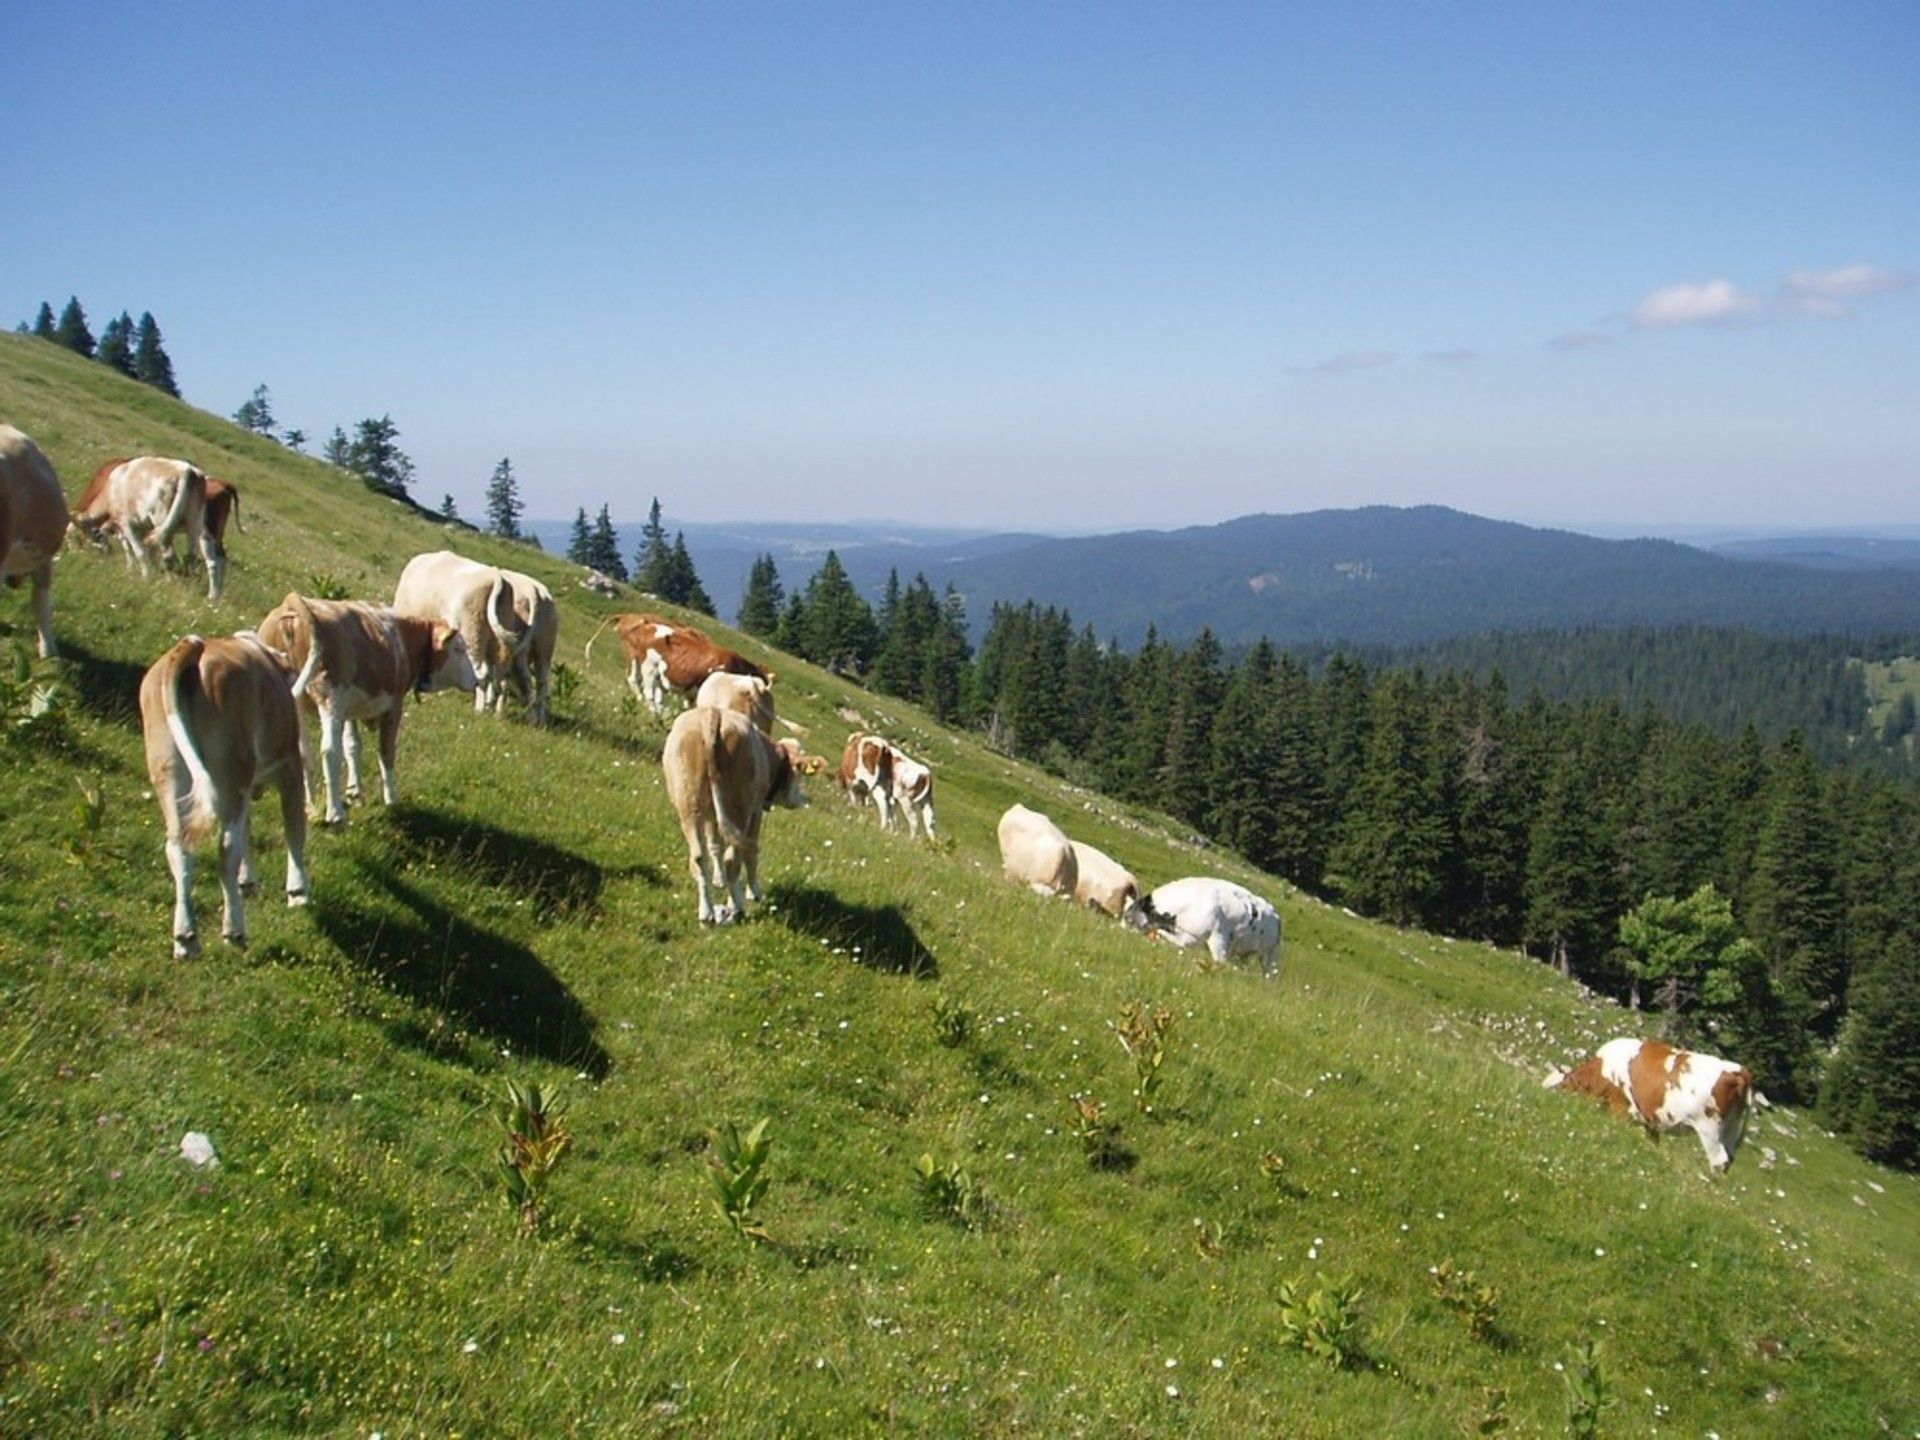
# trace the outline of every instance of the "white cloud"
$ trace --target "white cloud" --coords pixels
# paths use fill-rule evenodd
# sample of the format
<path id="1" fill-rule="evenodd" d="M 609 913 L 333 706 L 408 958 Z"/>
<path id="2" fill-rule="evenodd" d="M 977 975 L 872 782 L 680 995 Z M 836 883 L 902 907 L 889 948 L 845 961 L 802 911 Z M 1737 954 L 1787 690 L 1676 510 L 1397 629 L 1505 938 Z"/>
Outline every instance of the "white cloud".
<path id="1" fill-rule="evenodd" d="M 1474 362 L 1481 358 L 1479 352 L 1466 349 L 1452 349 L 1424 352 L 1421 357 L 1424 361 L 1449 365 L 1462 365 Z"/>
<path id="2" fill-rule="evenodd" d="M 1381 367 L 1394 363 L 1398 357 L 1396 352 L 1377 350 L 1361 350 L 1340 353 L 1313 364 L 1294 368 L 1305 371 L 1334 374 Z"/>
<path id="3" fill-rule="evenodd" d="M 1899 292 L 1920 283 L 1920 276 L 1909 272 L 1892 272 L 1867 264 L 1855 264 L 1824 271 L 1794 271 L 1785 276 L 1780 285 L 1781 304 L 1784 308 L 1800 313 L 1839 318 L 1849 317 L 1854 313 L 1849 301 Z"/>
<path id="4" fill-rule="evenodd" d="M 1545 344 L 1550 348 L 1565 352 L 1574 352 L 1611 345 L 1614 338 L 1610 335 L 1596 330 L 1575 330 L 1560 333 L 1550 338 Z"/>
<path id="5" fill-rule="evenodd" d="M 1729 280 L 1714 280 L 1701 284 L 1682 283 L 1661 288 L 1646 296 L 1631 314 L 1632 324 L 1643 329 L 1662 330 L 1697 324 L 1721 324 L 1751 315 L 1762 307 L 1759 298 L 1742 292 Z"/>

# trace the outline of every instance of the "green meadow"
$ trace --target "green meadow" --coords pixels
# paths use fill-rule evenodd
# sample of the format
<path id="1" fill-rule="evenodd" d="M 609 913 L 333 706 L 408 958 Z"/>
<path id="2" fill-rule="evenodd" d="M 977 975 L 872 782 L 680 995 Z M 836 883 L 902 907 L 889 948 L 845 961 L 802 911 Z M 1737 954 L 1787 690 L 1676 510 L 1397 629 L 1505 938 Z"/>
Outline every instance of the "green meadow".
<path id="1" fill-rule="evenodd" d="M 1463 1435 L 1565 1433 L 1574 1345 L 1598 1341 L 1604 1435 L 1855 1436 L 1920 1434 L 1920 1184 L 1869 1164 L 1785 1107 L 1760 1115 L 1729 1175 L 1714 1181 L 1691 1134 L 1655 1143 L 1539 1078 L 1634 1023 L 1521 955 L 1360 920 L 1189 840 L 1173 823 L 1073 788 L 848 682 L 709 627 L 776 670 L 779 711 L 835 759 L 854 713 L 936 767 L 940 845 L 882 832 L 819 777 L 808 809 L 767 817 L 762 872 L 769 899 L 744 925 L 704 931 L 657 762 L 664 730 L 629 700 L 611 636 L 581 660 L 592 626 L 641 600 L 594 597 L 552 556 L 430 524 L 336 472 L 41 342 L 0 335 L 0 416 L 37 440 L 73 495 L 105 457 L 146 452 L 186 456 L 242 491 L 227 597 L 209 605 L 198 574 L 142 583 L 117 555 L 69 550 L 56 567 L 57 722 L 0 739 L 0 1432 L 9 1436 Z M 284 852 L 274 805 L 254 810 L 262 885 L 245 954 L 219 944 L 210 851 L 199 873 L 203 958 L 169 957 L 170 884 L 138 736 L 138 677 L 177 636 L 251 626 L 291 587 L 385 599 L 410 555 L 447 545 L 546 579 L 563 611 L 554 727 L 479 716 L 458 695 L 412 703 L 400 736 L 399 806 L 361 805 L 345 829 L 311 834 L 312 908 L 281 904 Z M 1217 872 L 1276 900 L 1286 928 L 1279 980 L 1214 969 L 1000 877 L 993 824 L 1018 799 L 1125 861 L 1148 883 Z M 572 1136 L 530 1236 L 502 1195 L 500 1109 L 509 1080 L 562 1091 Z M 716 1132 L 766 1119 L 771 1143 L 753 1240 L 722 1218 L 708 1177 Z M 1327 1356 L 1293 1343 L 1300 1299 L 1357 1286 L 1357 1317 Z M 1148 1103 L 1114 1026 L 1136 1000 L 1171 1017 Z M 25 590 L 0 594 L 0 653 L 32 639 Z M 1486 1292 L 1474 1325 L 1432 1272 L 1448 1264 Z M 197 1169 L 178 1153 L 187 1131 L 209 1135 L 220 1163 Z M 1103 1107 L 1099 1145 L 1076 1136 L 1079 1097 Z"/>

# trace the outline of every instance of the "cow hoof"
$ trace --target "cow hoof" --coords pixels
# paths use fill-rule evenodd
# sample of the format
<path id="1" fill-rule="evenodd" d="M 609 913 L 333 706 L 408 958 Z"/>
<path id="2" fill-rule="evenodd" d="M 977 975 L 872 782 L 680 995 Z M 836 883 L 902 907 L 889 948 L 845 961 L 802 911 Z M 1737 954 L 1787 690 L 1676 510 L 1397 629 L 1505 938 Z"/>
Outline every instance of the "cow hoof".
<path id="1" fill-rule="evenodd" d="M 250 899 L 258 896 L 260 892 L 260 883 L 256 880 L 242 880 L 239 886 L 242 897 Z"/>
<path id="2" fill-rule="evenodd" d="M 290 908 L 305 908 L 309 903 L 309 894 L 305 889 L 287 892 L 287 903 Z"/>
<path id="3" fill-rule="evenodd" d="M 336 814 L 329 814 L 321 820 L 322 827 L 330 829 L 336 829 L 344 827 L 348 822 L 348 816 L 343 811 Z"/>
<path id="4" fill-rule="evenodd" d="M 222 937 L 226 945 L 235 950 L 244 952 L 248 947 L 249 942 L 246 933 L 227 934 Z"/>
<path id="5" fill-rule="evenodd" d="M 196 934 L 190 933 L 183 935 L 174 935 L 172 943 L 173 956 L 177 959 L 190 959 L 197 958 L 200 952 L 200 943 Z"/>

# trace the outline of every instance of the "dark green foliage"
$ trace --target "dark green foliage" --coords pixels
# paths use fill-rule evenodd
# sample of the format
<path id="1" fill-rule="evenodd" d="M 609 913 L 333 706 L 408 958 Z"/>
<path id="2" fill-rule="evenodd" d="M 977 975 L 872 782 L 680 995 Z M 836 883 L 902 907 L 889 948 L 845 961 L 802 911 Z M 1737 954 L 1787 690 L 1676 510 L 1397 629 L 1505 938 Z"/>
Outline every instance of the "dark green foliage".
<path id="1" fill-rule="evenodd" d="M 54 313 L 49 302 L 42 301 L 32 326 L 31 333 L 40 338 L 55 341 L 57 329 Z"/>
<path id="2" fill-rule="evenodd" d="M 60 316 L 51 338 L 57 343 L 85 357 L 93 357 L 96 351 L 96 341 L 87 324 L 83 309 L 77 297 L 70 297 Z"/>
<path id="3" fill-rule="evenodd" d="M 256 434 L 269 437 L 273 434 L 276 422 L 272 411 L 268 387 L 264 383 L 256 386 L 249 399 L 234 412 L 232 418 L 236 424 Z"/>
<path id="4" fill-rule="evenodd" d="M 617 535 L 611 519 L 609 505 L 602 504 L 588 536 L 586 564 L 615 580 L 625 582 L 629 577 L 629 572 L 619 552 Z M 679 598 L 668 591 L 661 591 L 662 597 L 671 600 Z"/>
<path id="5" fill-rule="evenodd" d="M 485 496 L 487 528 L 490 533 L 508 539 L 520 539 L 522 534 L 518 521 L 525 508 L 518 494 L 517 482 L 509 458 L 503 457 L 495 466 L 489 481 Z"/>
<path id="6" fill-rule="evenodd" d="M 800 629 L 801 655 L 838 673 L 863 674 L 871 664 L 877 647 L 878 633 L 871 608 L 853 587 L 835 551 L 829 550 L 820 568 L 810 580 L 804 596 L 804 620 Z"/>
<path id="7" fill-rule="evenodd" d="M 570 532 L 566 556 L 570 562 L 584 566 L 590 565 L 592 553 L 592 534 L 584 507 L 578 507 Z"/>
<path id="8" fill-rule="evenodd" d="M 398 430 L 390 415 L 360 421 L 353 438 L 345 448 L 344 467 L 358 476 L 373 491 L 397 499 L 405 499 L 414 470 L 413 461 L 397 446 Z"/>
<path id="9" fill-rule="evenodd" d="M 320 458 L 326 463 L 341 469 L 350 469 L 351 445 L 343 429 L 336 426 L 322 447 Z"/>
<path id="10" fill-rule="evenodd" d="M 1336 888 L 1352 904 L 1400 925 L 1431 923 L 1444 895 L 1448 834 L 1441 753 L 1427 688 L 1416 678 L 1393 671 L 1374 688 L 1364 763 L 1328 866 Z"/>
<path id="11" fill-rule="evenodd" d="M 172 363 L 165 349 L 160 330 L 151 312 L 144 312 L 138 324 L 134 358 L 134 377 L 177 399 L 180 395 Z"/>
<path id="12" fill-rule="evenodd" d="M 673 583 L 671 552 L 666 539 L 659 500 L 656 496 L 652 501 L 636 554 L 632 574 L 633 583 L 643 592 L 666 598 Z"/>
<path id="13" fill-rule="evenodd" d="M 1747 921 L 1762 947 L 1774 980 L 1822 1038 L 1835 1034 L 1844 1006 L 1846 968 L 1840 930 L 1841 904 L 1837 874 L 1836 827 L 1827 807 L 1822 779 L 1802 738 L 1794 731 L 1774 761 L 1770 799 L 1755 851 L 1753 879 L 1747 902 Z"/>
<path id="14" fill-rule="evenodd" d="M 772 639 L 779 625 L 784 593 L 773 556 L 765 553 L 754 559 L 737 617 L 739 628 L 746 633 L 764 640 Z"/>
<path id="15" fill-rule="evenodd" d="M 1911 931 L 1895 938 L 1873 965 L 1858 977 L 1851 991 L 1852 1008 L 1823 1089 L 1823 1108 L 1831 1124 L 1871 1157 L 1910 1169 L 1920 1164 L 1920 937 Z"/>
<path id="16" fill-rule="evenodd" d="M 1598 978 L 1598 959 L 1613 935 L 1611 870 L 1597 772 L 1592 756 L 1577 740 L 1564 745 L 1550 762 L 1531 832 L 1527 873 L 1526 937 L 1564 974 L 1576 974 L 1591 983 Z"/>
<path id="17" fill-rule="evenodd" d="M 135 378 L 133 349 L 135 336 L 133 322 L 125 311 L 108 322 L 102 333 L 95 359 L 129 378 Z"/>
<path id="18" fill-rule="evenodd" d="M 669 556 L 669 576 L 667 589 L 662 592 L 664 598 L 710 616 L 716 615 L 715 606 L 700 581 L 685 543 L 683 532 L 677 532 Z"/>
<path id="19" fill-rule="evenodd" d="M 457 505 L 453 496 L 450 492 L 444 494 L 439 513 L 442 519 L 451 523 L 459 521 Z"/>

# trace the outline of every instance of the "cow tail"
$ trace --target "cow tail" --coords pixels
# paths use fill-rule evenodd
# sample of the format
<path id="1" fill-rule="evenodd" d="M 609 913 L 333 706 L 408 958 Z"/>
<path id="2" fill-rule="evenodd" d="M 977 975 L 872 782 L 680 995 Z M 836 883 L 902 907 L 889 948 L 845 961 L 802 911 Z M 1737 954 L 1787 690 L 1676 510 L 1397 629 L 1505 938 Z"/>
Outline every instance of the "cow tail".
<path id="1" fill-rule="evenodd" d="M 238 491 L 229 487 L 229 506 L 230 516 L 237 532 L 244 533 L 244 527 L 241 522 L 240 509 L 240 499 Z"/>
<path id="2" fill-rule="evenodd" d="M 749 837 L 733 821 L 727 810 L 721 790 L 714 773 L 721 736 L 722 712 L 710 709 L 702 715 L 703 743 L 709 759 L 709 781 L 717 828 L 728 849 L 737 850 Z"/>
<path id="3" fill-rule="evenodd" d="M 203 638 L 190 634 L 174 651 L 175 668 L 162 690 L 162 702 L 170 737 L 189 773 L 191 787 L 177 818 L 183 841 L 189 845 L 200 843 L 212 830 L 215 822 L 214 783 L 185 720 L 194 694 L 200 689 L 199 665 L 206 646 Z"/>
<path id="4" fill-rule="evenodd" d="M 296 616 L 305 622 L 308 653 L 298 674 L 291 684 L 291 693 L 296 697 L 303 696 L 317 673 L 321 660 L 311 610 L 304 598 L 296 593 L 290 592 L 283 604 L 291 607 L 291 612 L 281 618 L 289 655 L 293 654 L 294 628 Z"/>
<path id="5" fill-rule="evenodd" d="M 616 614 L 605 617 L 590 637 L 586 644 L 583 656 L 583 664 L 590 664 L 592 645 L 605 628 L 619 618 Z"/>
<path id="6" fill-rule="evenodd" d="M 204 479 L 194 467 L 187 465 L 180 474 L 173 503 L 165 520 L 151 537 L 151 543 L 155 549 L 166 549 L 183 521 L 189 504 L 194 479 L 200 478 L 204 507 Z"/>

